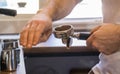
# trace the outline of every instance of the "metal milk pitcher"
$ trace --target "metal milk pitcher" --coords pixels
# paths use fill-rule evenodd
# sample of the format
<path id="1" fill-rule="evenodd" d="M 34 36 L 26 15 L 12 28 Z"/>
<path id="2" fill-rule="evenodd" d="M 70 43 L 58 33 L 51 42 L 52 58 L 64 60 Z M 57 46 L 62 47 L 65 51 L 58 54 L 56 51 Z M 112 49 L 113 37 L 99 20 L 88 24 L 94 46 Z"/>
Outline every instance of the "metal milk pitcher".
<path id="1" fill-rule="evenodd" d="M 18 63 L 19 65 L 20 59 L 20 55 L 19 57 L 20 53 L 20 48 L 19 50 L 18 45 L 16 41 L 7 41 L 9 42 L 4 42 L 2 47 L 3 49 L 1 52 L 1 71 L 16 71 L 17 67 Z"/>

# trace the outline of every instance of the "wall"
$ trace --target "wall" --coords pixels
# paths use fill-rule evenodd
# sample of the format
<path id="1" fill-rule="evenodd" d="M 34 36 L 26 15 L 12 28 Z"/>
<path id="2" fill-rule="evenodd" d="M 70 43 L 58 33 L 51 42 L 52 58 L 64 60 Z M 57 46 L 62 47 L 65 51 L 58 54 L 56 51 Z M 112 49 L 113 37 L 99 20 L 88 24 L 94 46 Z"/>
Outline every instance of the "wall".
<path id="1" fill-rule="evenodd" d="M 4 22 L 6 21 L 1 21 L 0 24 L 0 34 L 13 33 L 19 33 L 26 23 L 26 21 L 10 21 Z"/>
<path id="2" fill-rule="evenodd" d="M 34 15 L 29 14 L 31 15 L 18 15 L 14 17 L 7 16 L 1 15 L 0 18 L 1 16 L 0 21 L 0 34 L 2 34 L 5 33 L 3 34 L 10 33 L 19 33 L 24 26 L 25 24 L 26 26 L 27 21 Z"/>
<path id="3" fill-rule="evenodd" d="M 29 19 L 31 19 L 34 14 L 33 13 L 31 14 L 31 13 L 28 13 L 28 14 L 25 13 L 25 14 L 22 13 L 22 14 L 17 14 L 17 16 L 14 17 L 6 16 L 5 15 L 0 15 L 0 34 L 3 34 L 3 33 L 19 33 L 24 26 L 24 25 L 26 25 L 27 22 Z M 44 0 L 39 0 L 40 2 L 39 2 L 39 8 L 41 8 L 44 5 L 44 2 L 45 2 Z M 21 10 L 22 8 L 19 8 Z M 24 8 L 23 8 L 24 9 Z M 35 12 L 36 13 L 36 12 Z"/>

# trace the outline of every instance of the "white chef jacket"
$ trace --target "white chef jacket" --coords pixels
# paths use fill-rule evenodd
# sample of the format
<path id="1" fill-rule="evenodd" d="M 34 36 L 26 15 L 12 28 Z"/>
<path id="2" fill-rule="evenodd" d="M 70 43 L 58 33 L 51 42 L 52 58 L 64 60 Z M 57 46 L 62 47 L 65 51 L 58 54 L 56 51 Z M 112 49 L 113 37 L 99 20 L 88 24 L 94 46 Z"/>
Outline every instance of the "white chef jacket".
<path id="1" fill-rule="evenodd" d="M 94 73 L 95 74 L 120 74 L 120 51 L 119 51 L 115 53 L 110 55 L 106 55 L 102 53 L 99 55 L 99 60 L 100 60 L 98 64 L 95 65 L 92 69 L 92 70 Z M 102 2 L 103 6 L 102 4 L 103 10 L 103 22 L 106 23 L 111 23 L 120 24 L 120 0 L 102 0 Z"/>

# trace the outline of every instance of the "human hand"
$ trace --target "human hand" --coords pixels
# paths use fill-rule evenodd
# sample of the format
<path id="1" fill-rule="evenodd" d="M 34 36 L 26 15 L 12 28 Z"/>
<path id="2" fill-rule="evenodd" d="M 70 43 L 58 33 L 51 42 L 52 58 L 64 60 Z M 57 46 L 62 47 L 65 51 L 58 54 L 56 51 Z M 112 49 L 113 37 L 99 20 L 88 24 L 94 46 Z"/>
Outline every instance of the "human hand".
<path id="1" fill-rule="evenodd" d="M 120 25 L 116 25 L 108 23 L 104 23 L 106 24 L 103 24 L 95 28 L 91 31 L 91 35 L 87 40 L 87 45 L 94 48 L 98 49 L 98 51 L 108 55 L 114 53 L 120 49 Z"/>
<path id="2" fill-rule="evenodd" d="M 34 45 L 38 44 L 39 42 L 43 42 L 47 40 L 49 37 L 52 31 L 52 22 L 51 18 L 44 14 L 36 14 L 27 24 L 23 29 L 21 33 L 20 34 L 20 43 L 23 47 L 30 48 Z"/>

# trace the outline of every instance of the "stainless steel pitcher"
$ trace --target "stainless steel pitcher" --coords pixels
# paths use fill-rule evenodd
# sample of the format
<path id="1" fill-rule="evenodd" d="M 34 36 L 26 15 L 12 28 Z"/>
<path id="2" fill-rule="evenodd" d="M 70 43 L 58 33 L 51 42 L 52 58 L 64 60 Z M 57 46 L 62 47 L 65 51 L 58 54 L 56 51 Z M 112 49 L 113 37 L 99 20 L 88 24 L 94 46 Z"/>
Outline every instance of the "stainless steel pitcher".
<path id="1" fill-rule="evenodd" d="M 15 50 L 3 50 L 1 53 L 1 70 L 4 71 L 15 71 L 17 67 L 17 65 L 16 56 L 14 55 L 16 55 Z"/>
<path id="2" fill-rule="evenodd" d="M 1 52 L 1 70 L 4 71 L 16 71 L 17 67 L 18 63 L 19 65 L 20 59 L 20 55 L 19 57 L 20 53 L 20 48 L 19 50 L 17 42 L 13 40 L 14 41 L 9 40 L 11 41 L 7 40 L 5 40 L 2 45 L 2 49 L 3 48 Z"/>

